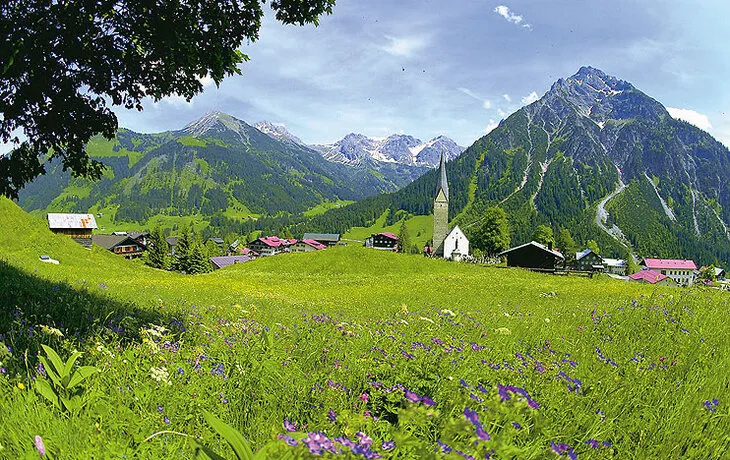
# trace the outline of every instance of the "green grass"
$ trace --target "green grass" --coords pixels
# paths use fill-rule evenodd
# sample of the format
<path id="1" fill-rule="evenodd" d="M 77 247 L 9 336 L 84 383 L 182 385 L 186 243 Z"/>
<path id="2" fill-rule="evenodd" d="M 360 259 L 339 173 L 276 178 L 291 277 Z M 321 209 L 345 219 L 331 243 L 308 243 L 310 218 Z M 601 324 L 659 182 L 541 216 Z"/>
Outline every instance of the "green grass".
<path id="1" fill-rule="evenodd" d="M 49 233 L 43 221 L 33 219 L 5 199 L 0 201 L 0 339 L 11 351 L 0 354 L 0 367 L 0 458 L 35 458 L 34 436 L 41 436 L 52 458 L 194 458 L 195 442 L 171 431 L 200 437 L 200 442 L 229 459 L 233 454 L 202 418 L 204 409 L 236 427 L 255 450 L 266 446 L 267 458 L 313 458 L 302 445 L 292 448 L 279 439 L 285 419 L 331 437 L 342 436 L 357 440 L 358 430 L 373 438 L 373 449 L 388 458 L 436 458 L 437 440 L 482 459 L 493 448 L 498 458 L 553 459 L 550 442 L 569 444 L 581 458 L 721 458 L 730 446 L 727 377 L 730 359 L 724 351 L 730 329 L 727 293 L 697 289 L 652 288 L 599 277 L 595 279 L 541 275 L 519 270 L 466 265 L 348 246 L 314 253 L 278 255 L 199 276 L 186 276 L 152 269 L 120 258 L 98 247 L 87 251 L 66 238 Z M 75 348 L 84 353 L 77 364 L 99 369 L 82 387 L 86 408 L 75 413 L 62 413 L 40 395 L 33 381 L 48 380 L 37 371 L 39 345 L 52 345 L 65 360 Z M 475 411 L 491 441 L 481 441 L 463 413 L 466 406 Z M 524 388 L 540 408 L 514 393 L 504 402 L 497 392 L 499 384 Z M 436 407 L 406 400 L 403 388 L 434 399 Z M 37 258 L 44 253 L 60 261 L 59 265 L 44 264 Z M 595 450 L 585 443 L 594 439 L 612 444 Z M 702 404 L 715 397 L 720 402 L 713 413 Z M 581 384 L 572 392 L 561 373 Z M 386 453 L 380 444 L 394 439 L 396 448 Z M 300 442 L 306 433 L 289 433 Z"/>
<path id="2" fill-rule="evenodd" d="M 413 243 L 422 248 L 432 239 L 433 231 L 433 215 L 424 216 L 420 215 L 412 216 L 406 219 L 406 224 Z M 344 234 L 343 238 L 359 241 L 363 241 L 374 233 L 387 232 L 391 232 L 398 235 L 403 221 L 401 221 L 389 226 L 386 225 L 386 219 L 389 211 L 385 211 L 370 227 L 354 227 Z"/>
<path id="3" fill-rule="evenodd" d="M 311 217 L 323 214 L 327 211 L 333 209 L 340 208 L 348 205 L 354 203 L 354 201 L 348 200 L 336 200 L 338 201 L 331 202 L 327 201 L 309 209 L 302 214 L 306 217 Z"/>

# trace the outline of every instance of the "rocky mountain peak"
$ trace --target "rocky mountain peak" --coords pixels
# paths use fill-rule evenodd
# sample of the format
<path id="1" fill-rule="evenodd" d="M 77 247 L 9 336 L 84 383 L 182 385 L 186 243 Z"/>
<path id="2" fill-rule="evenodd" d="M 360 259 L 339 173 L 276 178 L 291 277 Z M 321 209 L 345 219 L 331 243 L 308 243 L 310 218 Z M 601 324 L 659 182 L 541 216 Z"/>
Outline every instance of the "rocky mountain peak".
<path id="1" fill-rule="evenodd" d="M 251 127 L 244 122 L 220 111 L 211 111 L 202 116 L 201 118 L 190 123 L 183 128 L 182 132 L 193 137 L 201 137 L 206 135 L 223 133 L 230 130 L 239 136 L 244 136 L 244 133 Z"/>
<path id="2" fill-rule="evenodd" d="M 292 142 L 301 145 L 306 145 L 301 140 L 301 139 L 289 132 L 284 124 L 274 123 L 267 121 L 261 121 L 254 124 L 254 127 L 260 131 L 278 140 Z"/>

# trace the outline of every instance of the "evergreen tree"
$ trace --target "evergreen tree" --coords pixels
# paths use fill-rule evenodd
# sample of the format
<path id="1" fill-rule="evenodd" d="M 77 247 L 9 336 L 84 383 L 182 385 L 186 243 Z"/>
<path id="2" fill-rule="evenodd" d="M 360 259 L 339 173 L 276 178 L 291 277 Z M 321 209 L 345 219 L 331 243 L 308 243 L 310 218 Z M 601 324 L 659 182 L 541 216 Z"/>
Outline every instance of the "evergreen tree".
<path id="1" fill-rule="evenodd" d="M 578 248 L 569 230 L 565 228 L 559 230 L 556 242 L 556 246 L 564 256 L 566 265 L 571 267 L 576 263 L 575 254 Z"/>
<path id="2" fill-rule="evenodd" d="M 205 252 L 207 253 L 208 257 L 213 257 L 220 256 L 222 253 L 221 249 L 216 243 L 211 240 L 208 240 L 205 244 Z"/>
<path id="3" fill-rule="evenodd" d="M 555 243 L 554 234 L 552 228 L 546 225 L 539 225 L 535 230 L 532 235 L 532 240 L 543 245 L 548 246 Z"/>
<path id="4" fill-rule="evenodd" d="M 628 249 L 626 254 L 627 270 L 627 275 L 629 275 L 637 272 L 641 269 L 640 268 L 633 258 L 633 253 L 629 250 Z"/>
<path id="5" fill-rule="evenodd" d="M 398 239 L 398 251 L 404 253 L 408 253 L 411 247 L 411 240 L 408 228 L 405 221 L 407 220 L 403 219 L 401 226 L 399 230 Z"/>
<path id="6" fill-rule="evenodd" d="M 589 249 L 595 254 L 600 255 L 600 249 L 596 241 L 591 239 L 587 241 L 586 246 Z"/>
<path id="7" fill-rule="evenodd" d="M 153 267 L 161 269 L 167 269 L 168 265 L 168 258 L 169 246 L 160 228 L 158 226 L 152 233 L 150 237 L 150 242 L 145 255 L 145 263 Z"/>
<path id="8" fill-rule="evenodd" d="M 482 224 L 472 237 L 472 246 L 484 253 L 487 257 L 492 257 L 509 248 L 510 242 L 510 228 L 506 213 L 502 208 L 496 207 L 491 207 L 486 210 L 483 216 Z"/>
<path id="9" fill-rule="evenodd" d="M 185 271 L 189 274 L 197 274 L 210 272 L 212 268 L 208 256 L 205 251 L 203 245 L 196 241 L 192 248 L 188 262 L 188 269 Z"/>
<path id="10" fill-rule="evenodd" d="M 182 272 L 188 272 L 190 265 L 190 259 L 195 240 L 195 237 L 192 229 L 185 227 L 178 238 L 177 244 L 175 247 L 175 253 L 173 267 L 176 270 Z"/>
<path id="11" fill-rule="evenodd" d="M 279 237 L 285 239 L 292 239 L 294 238 L 289 228 L 285 228 L 279 233 Z"/>

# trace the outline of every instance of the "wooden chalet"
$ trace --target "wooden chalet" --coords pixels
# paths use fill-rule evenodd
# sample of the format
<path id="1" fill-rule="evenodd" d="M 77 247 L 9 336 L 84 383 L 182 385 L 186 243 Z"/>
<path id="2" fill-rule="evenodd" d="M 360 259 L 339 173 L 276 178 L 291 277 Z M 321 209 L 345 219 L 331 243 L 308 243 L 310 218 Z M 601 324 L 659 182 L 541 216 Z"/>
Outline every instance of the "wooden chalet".
<path id="1" fill-rule="evenodd" d="M 365 242 L 365 246 L 371 248 L 382 250 L 396 250 L 398 242 L 398 236 L 392 233 L 388 232 L 381 232 L 383 233 L 372 234 Z"/>
<path id="2" fill-rule="evenodd" d="M 91 248 L 92 244 L 92 238 L 93 230 L 98 228 L 94 216 L 90 214 L 49 213 L 47 216 L 49 228 L 53 233 L 65 235 L 69 237 L 86 248 Z"/>
<path id="3" fill-rule="evenodd" d="M 519 267 L 542 271 L 555 271 L 564 267 L 564 257 L 562 254 L 534 241 L 506 250 L 497 256 L 507 258 L 507 265 L 510 267 Z"/>
<path id="4" fill-rule="evenodd" d="M 293 252 L 311 252 L 319 250 L 326 249 L 328 246 L 317 241 L 312 239 L 303 239 L 292 245 L 290 251 Z"/>
<path id="5" fill-rule="evenodd" d="M 294 239 L 285 239 L 274 236 L 267 236 L 259 238 L 248 244 L 248 248 L 262 256 L 268 256 L 277 254 L 281 252 L 288 251 L 290 247 L 298 241 Z"/>
<path id="6" fill-rule="evenodd" d="M 116 254 L 124 257 L 130 259 L 141 257 L 146 248 L 134 239 L 127 235 L 93 235 L 92 239 L 93 243 L 106 249 Z"/>
<path id="7" fill-rule="evenodd" d="M 305 233 L 302 240 L 312 240 L 316 241 L 321 244 L 329 246 L 335 246 L 340 242 L 341 236 L 340 234 L 320 233 Z"/>
<path id="8" fill-rule="evenodd" d="M 590 249 L 586 249 L 576 253 L 575 256 L 576 258 L 575 269 L 581 271 L 603 271 L 604 267 L 603 262 L 603 258 L 599 255 L 595 253 Z"/>

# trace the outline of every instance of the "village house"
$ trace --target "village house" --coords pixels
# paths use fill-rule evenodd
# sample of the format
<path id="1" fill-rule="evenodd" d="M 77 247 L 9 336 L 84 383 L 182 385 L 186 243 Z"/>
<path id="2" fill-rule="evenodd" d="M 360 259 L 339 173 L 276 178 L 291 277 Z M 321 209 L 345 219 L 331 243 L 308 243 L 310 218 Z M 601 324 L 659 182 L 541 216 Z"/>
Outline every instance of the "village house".
<path id="1" fill-rule="evenodd" d="M 608 274 L 623 276 L 627 274 L 628 269 L 628 265 L 626 260 L 621 259 L 603 258 L 604 272 Z"/>
<path id="2" fill-rule="evenodd" d="M 293 253 L 304 252 L 311 252 L 319 250 L 326 249 L 328 246 L 317 241 L 312 239 L 303 239 L 292 245 L 289 251 Z"/>
<path id="3" fill-rule="evenodd" d="M 138 232 L 139 231 L 128 232 L 128 236 L 135 241 L 145 247 L 149 247 L 150 232 L 146 231 Z"/>
<path id="4" fill-rule="evenodd" d="M 145 249 L 145 247 L 127 235 L 93 235 L 92 239 L 93 243 L 127 259 L 132 259 L 141 257 Z"/>
<path id="5" fill-rule="evenodd" d="M 395 250 L 398 242 L 398 236 L 390 232 L 383 232 L 381 233 L 375 233 L 373 234 L 365 240 L 365 247 L 377 249 L 382 250 Z"/>
<path id="6" fill-rule="evenodd" d="M 92 244 L 92 238 L 93 230 L 98 228 L 94 216 L 90 214 L 51 213 L 47 215 L 49 228 L 53 233 L 65 235 L 69 237 L 86 248 L 91 248 Z"/>
<path id="7" fill-rule="evenodd" d="M 212 264 L 214 269 L 217 270 L 226 266 L 243 263 L 250 262 L 253 258 L 246 256 L 219 256 L 210 258 Z"/>
<path id="8" fill-rule="evenodd" d="M 629 280 L 633 282 L 663 286 L 677 286 L 677 283 L 670 277 L 661 273 L 651 270 L 641 270 L 636 273 L 629 275 Z"/>
<path id="9" fill-rule="evenodd" d="M 519 267 L 531 269 L 553 271 L 563 267 L 565 258 L 562 254 L 534 241 L 506 250 L 497 256 L 507 258 L 507 265 L 510 267 Z"/>
<path id="10" fill-rule="evenodd" d="M 690 286 L 694 283 L 697 267 L 694 261 L 683 259 L 664 259 L 644 258 L 641 264 L 642 269 L 653 270 L 663 275 L 670 277 L 680 286 Z"/>
<path id="11" fill-rule="evenodd" d="M 176 237 L 167 237 L 166 240 L 167 243 L 169 248 L 169 255 L 175 256 L 175 250 L 178 243 L 178 238 Z"/>
<path id="12" fill-rule="evenodd" d="M 590 249 L 586 249 L 575 254 L 576 261 L 575 265 L 575 269 L 579 271 L 587 271 L 592 272 L 604 270 L 603 259 L 601 256 L 595 253 Z"/>
<path id="13" fill-rule="evenodd" d="M 259 238 L 248 244 L 248 248 L 256 252 L 261 256 L 271 256 L 289 250 L 290 246 L 298 241 L 294 239 L 283 239 L 276 236 L 268 236 Z"/>
<path id="14" fill-rule="evenodd" d="M 320 233 L 305 233 L 303 236 L 303 240 L 312 240 L 316 241 L 321 244 L 329 246 L 334 246 L 338 244 L 341 238 L 340 234 Z"/>

